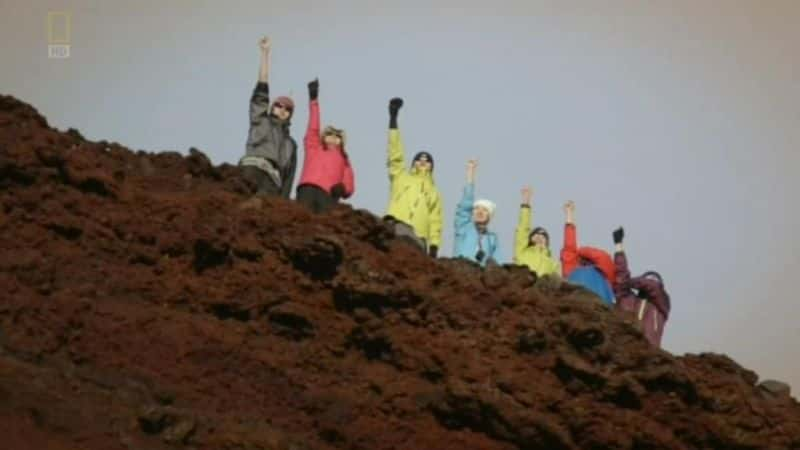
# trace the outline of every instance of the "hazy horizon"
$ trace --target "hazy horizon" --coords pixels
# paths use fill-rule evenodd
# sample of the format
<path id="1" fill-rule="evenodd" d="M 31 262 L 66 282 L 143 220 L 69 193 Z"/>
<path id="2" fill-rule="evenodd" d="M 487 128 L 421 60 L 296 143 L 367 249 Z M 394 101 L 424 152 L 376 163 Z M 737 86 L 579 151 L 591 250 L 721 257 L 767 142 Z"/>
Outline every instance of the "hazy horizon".
<path id="1" fill-rule="evenodd" d="M 795 237 L 800 221 L 793 192 L 799 192 L 800 76 L 800 1 L 725 0 L 654 2 L 613 0 L 601 5 L 585 1 L 429 2 L 412 0 L 379 7 L 369 1 L 242 1 L 222 4 L 210 1 L 0 1 L 1 62 L 0 91 L 32 104 L 58 129 L 77 128 L 89 139 L 116 141 L 135 150 L 160 151 L 200 148 L 216 163 L 235 163 L 243 153 L 247 130 L 247 105 L 258 71 L 257 38 L 268 34 L 273 40 L 271 91 L 276 95 L 291 93 L 297 105 L 291 134 L 301 143 L 307 120 L 306 82 L 319 76 L 322 120 L 346 128 L 356 179 L 356 193 L 349 203 L 381 215 L 387 204 L 386 144 L 387 102 L 394 95 L 405 99 L 399 122 L 408 154 L 427 149 L 436 158 L 436 180 L 445 200 L 445 256 L 451 255 L 454 209 L 463 186 L 466 159 L 478 157 L 477 194 L 499 204 L 492 227 L 499 233 L 504 254 L 510 259 L 522 185 L 534 186 L 534 223 L 549 229 L 555 253 L 561 248 L 564 200 L 576 200 L 579 243 L 612 250 L 611 231 L 620 224 L 626 227 L 626 246 L 633 273 L 654 269 L 663 274 L 674 305 L 663 344 L 672 353 L 713 351 L 727 354 L 762 377 L 787 381 L 800 390 L 800 362 L 793 344 L 800 338 L 791 273 L 800 266 L 800 245 Z M 71 15 L 70 58 L 48 59 L 47 15 L 54 10 Z"/>

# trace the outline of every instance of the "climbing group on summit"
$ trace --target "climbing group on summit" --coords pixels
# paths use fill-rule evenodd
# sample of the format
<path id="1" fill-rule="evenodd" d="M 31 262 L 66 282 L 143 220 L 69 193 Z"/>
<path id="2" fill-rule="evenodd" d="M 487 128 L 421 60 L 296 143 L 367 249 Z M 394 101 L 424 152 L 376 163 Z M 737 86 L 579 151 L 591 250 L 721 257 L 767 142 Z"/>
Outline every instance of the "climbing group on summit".
<path id="1" fill-rule="evenodd" d="M 612 233 L 615 250 L 613 257 L 600 247 L 578 246 L 574 202 L 569 201 L 564 205 L 565 219 L 564 240 L 559 261 L 555 260 L 550 249 L 550 234 L 542 227 L 531 228 L 532 189 L 524 187 L 513 249 L 513 263 L 524 266 L 541 277 L 561 277 L 569 282 L 580 285 L 597 295 L 605 304 L 622 312 L 635 315 L 646 338 L 659 348 L 670 309 L 670 298 L 659 273 L 648 271 L 639 276 L 631 276 L 623 246 L 624 231 L 621 227 Z M 388 169 L 390 184 L 390 200 L 384 220 L 393 228 L 396 236 L 412 242 L 434 259 L 438 256 L 443 230 L 443 198 L 434 181 L 434 157 L 428 152 L 422 151 L 415 154 L 408 169 L 405 162 L 405 152 L 398 125 L 398 116 L 404 102 L 399 97 L 389 100 Z M 256 196 L 249 201 L 259 201 L 258 196 L 273 195 L 289 198 L 297 167 L 297 144 L 288 131 L 295 106 L 291 97 L 279 96 L 270 104 L 269 81 L 271 41 L 266 36 L 259 41 L 261 53 L 259 78 L 250 101 L 250 125 L 245 154 L 239 161 L 243 177 L 256 187 Z M 355 189 L 354 173 L 346 149 L 345 131 L 333 126 L 320 127 L 319 80 L 308 82 L 309 118 L 304 141 L 304 161 L 295 199 L 315 213 L 322 213 L 353 194 Z M 455 230 L 453 257 L 467 259 L 483 267 L 500 264 L 503 260 L 499 236 L 490 227 L 497 208 L 493 201 L 475 198 L 475 178 L 478 162 L 469 159 L 462 197 L 456 207 L 454 226 Z"/>

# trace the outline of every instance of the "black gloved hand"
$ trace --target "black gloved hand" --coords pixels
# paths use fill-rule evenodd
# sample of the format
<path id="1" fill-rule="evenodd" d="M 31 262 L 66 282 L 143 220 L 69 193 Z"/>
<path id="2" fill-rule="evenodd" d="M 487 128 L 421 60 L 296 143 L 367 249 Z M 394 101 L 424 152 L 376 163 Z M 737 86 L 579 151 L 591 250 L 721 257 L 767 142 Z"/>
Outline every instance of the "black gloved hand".
<path id="1" fill-rule="evenodd" d="M 432 245 L 430 246 L 429 247 L 428 252 L 429 256 L 433 258 L 437 258 L 438 252 L 438 246 Z"/>
<path id="2" fill-rule="evenodd" d="M 390 100 L 389 105 L 389 111 L 390 115 L 395 116 L 396 116 L 400 109 L 403 105 L 403 101 L 400 97 L 395 97 Z"/>
<path id="3" fill-rule="evenodd" d="M 316 79 L 308 83 L 308 89 L 310 100 L 313 101 L 317 99 L 318 98 L 319 88 L 319 83 L 318 79 Z"/>
<path id="4" fill-rule="evenodd" d="M 330 192 L 332 197 L 336 199 L 340 199 L 345 197 L 346 195 L 346 191 L 345 187 L 342 183 L 338 183 L 333 186 L 332 187 Z"/>
<path id="5" fill-rule="evenodd" d="M 390 116 L 389 129 L 398 129 L 397 120 L 397 115 L 399 111 L 403 104 L 403 99 L 395 97 L 391 99 L 389 103 L 389 110 Z"/>
<path id="6" fill-rule="evenodd" d="M 621 244 L 623 240 L 624 236 L 624 229 L 621 227 L 617 228 L 619 229 L 614 230 L 612 235 L 613 237 L 614 244 Z"/>

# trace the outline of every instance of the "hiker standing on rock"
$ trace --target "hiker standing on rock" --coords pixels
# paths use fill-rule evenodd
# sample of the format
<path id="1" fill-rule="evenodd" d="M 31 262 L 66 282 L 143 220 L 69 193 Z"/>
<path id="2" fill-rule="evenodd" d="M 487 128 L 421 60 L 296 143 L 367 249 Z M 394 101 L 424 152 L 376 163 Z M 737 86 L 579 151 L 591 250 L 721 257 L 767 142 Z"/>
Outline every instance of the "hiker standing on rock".
<path id="1" fill-rule="evenodd" d="M 474 192 L 475 188 L 474 183 L 475 172 L 477 168 L 477 160 L 468 160 L 467 167 L 467 182 L 464 188 L 461 200 L 456 207 L 455 226 L 454 257 L 461 257 L 477 262 L 483 267 L 490 263 L 497 264 L 500 259 L 499 241 L 497 235 L 487 228 L 495 212 L 496 206 L 494 202 L 484 199 L 475 200 Z"/>
<path id="2" fill-rule="evenodd" d="M 564 206 L 566 218 L 564 238 L 564 245 L 561 252 L 562 276 L 569 281 L 583 286 L 597 295 L 608 305 L 612 305 L 614 301 L 614 294 L 612 288 L 615 278 L 614 264 L 609 254 L 601 249 L 590 247 L 578 247 L 577 242 L 576 227 L 574 221 L 575 205 L 574 201 L 568 201 Z"/>
<path id="3" fill-rule="evenodd" d="M 431 154 L 423 151 L 414 156 L 410 169 L 406 170 L 404 149 L 397 123 L 398 113 L 403 104 L 403 100 L 399 98 L 392 98 L 389 104 L 390 121 L 389 128 L 388 157 L 387 163 L 390 181 L 390 200 L 386 220 L 393 224 L 396 235 L 412 239 L 433 258 L 437 256 L 442 237 L 443 212 L 441 194 L 435 185 L 433 177 L 434 161 Z"/>
<path id="4" fill-rule="evenodd" d="M 308 127 L 304 140 L 305 153 L 303 168 L 297 191 L 297 201 L 317 213 L 325 211 L 334 205 L 342 198 L 349 198 L 354 191 L 354 177 L 352 168 L 345 149 L 345 131 L 328 125 L 320 134 L 320 109 L 318 100 L 319 88 L 319 83 L 316 79 L 308 84 L 310 102 Z"/>
<path id="5" fill-rule="evenodd" d="M 277 195 L 289 198 L 296 170 L 297 156 L 297 144 L 290 134 L 290 122 L 294 108 L 294 103 L 289 97 L 279 96 L 270 106 L 269 95 L 269 78 L 271 51 L 271 41 L 267 36 L 258 41 L 261 52 L 259 79 L 251 97 L 249 110 L 250 124 L 245 155 L 239 162 L 244 177 L 257 186 L 257 195 Z"/>
<path id="6" fill-rule="evenodd" d="M 515 242 L 514 255 L 515 263 L 526 266 L 539 276 L 554 275 L 559 276 L 559 264 L 551 255 L 549 234 L 543 227 L 537 227 L 531 230 L 532 200 L 533 193 L 530 187 L 525 187 L 521 190 L 522 196 L 522 202 L 520 208 L 518 223 L 515 232 Z"/>
<path id="7" fill-rule="evenodd" d="M 615 249 L 614 260 L 616 271 L 616 281 L 614 288 L 616 299 L 616 306 L 618 310 L 634 314 L 638 320 L 642 330 L 648 341 L 656 347 L 660 347 L 665 325 L 671 308 L 669 296 L 664 287 L 663 280 L 657 272 L 649 271 L 637 277 L 631 277 L 626 256 L 623 245 L 624 229 L 620 227 L 612 233 Z"/>

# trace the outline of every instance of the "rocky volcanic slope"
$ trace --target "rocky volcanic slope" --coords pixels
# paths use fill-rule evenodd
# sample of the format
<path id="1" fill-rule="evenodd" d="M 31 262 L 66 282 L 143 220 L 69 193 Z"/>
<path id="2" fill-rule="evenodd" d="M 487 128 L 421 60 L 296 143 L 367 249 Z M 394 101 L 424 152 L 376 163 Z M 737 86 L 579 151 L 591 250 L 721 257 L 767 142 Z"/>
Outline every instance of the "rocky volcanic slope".
<path id="1" fill-rule="evenodd" d="M 767 397 L 755 386 L 758 376 L 722 355 L 676 356 L 651 348 L 630 323 L 609 311 L 582 290 L 511 267 L 484 270 L 459 260 L 430 260 L 400 240 L 369 213 L 343 206 L 324 216 L 315 216 L 289 201 L 268 198 L 259 210 L 239 208 L 251 188 L 231 166 L 214 167 L 202 153 L 134 153 L 114 143 L 85 141 L 77 131 L 54 131 L 33 108 L 10 97 L 0 96 L 0 442 L 3 449 L 270 449 L 800 449 L 800 405 L 789 396 Z"/>

